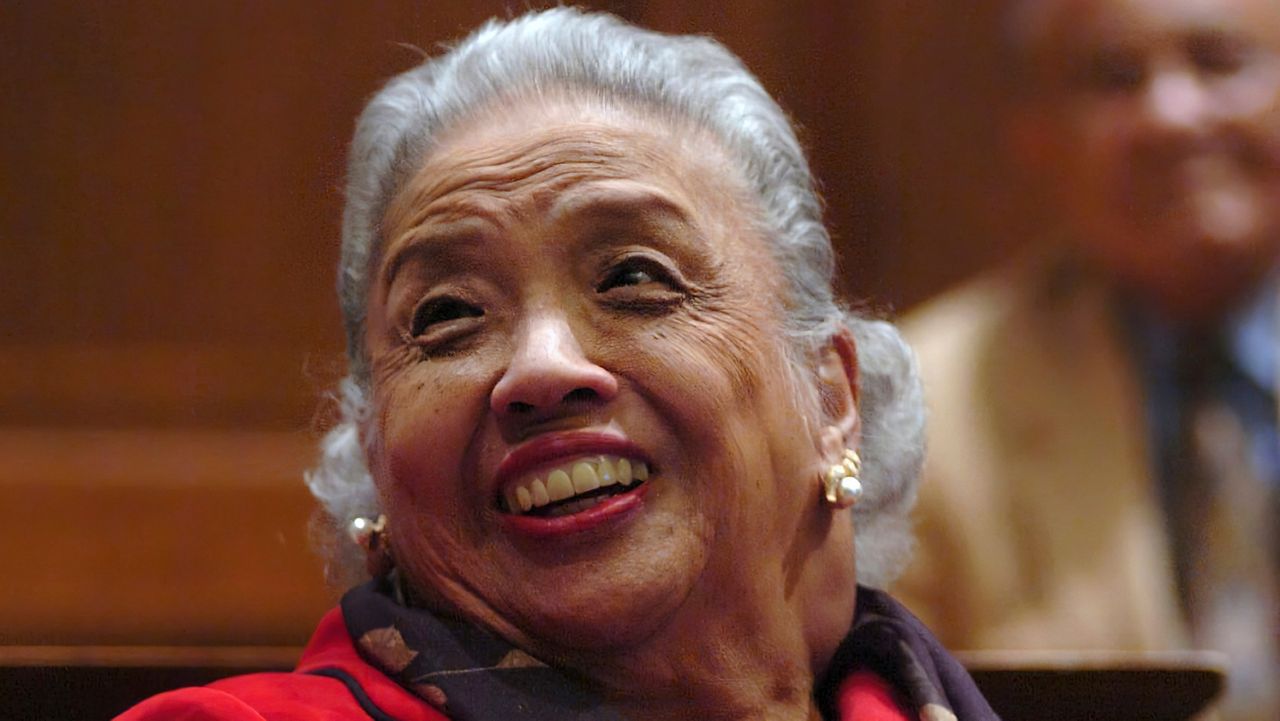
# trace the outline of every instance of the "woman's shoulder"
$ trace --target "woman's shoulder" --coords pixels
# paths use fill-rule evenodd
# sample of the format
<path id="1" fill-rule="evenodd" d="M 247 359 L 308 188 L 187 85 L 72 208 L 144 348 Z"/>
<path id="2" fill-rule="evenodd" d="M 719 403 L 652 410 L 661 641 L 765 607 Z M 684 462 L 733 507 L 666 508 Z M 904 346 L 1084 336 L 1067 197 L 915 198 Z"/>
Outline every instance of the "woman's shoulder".
<path id="1" fill-rule="evenodd" d="M 158 721 L 162 719 L 186 721 L 262 721 L 264 717 L 241 700 L 230 694 L 205 687 L 179 689 L 154 696 L 134 706 L 116 718 L 115 721 Z"/>
<path id="2" fill-rule="evenodd" d="M 342 721 L 365 719 L 377 721 L 447 721 L 447 717 L 365 662 L 358 654 L 346 631 L 340 610 L 334 609 L 321 621 L 295 671 L 251 674 L 226 678 L 202 687 L 183 688 L 149 698 L 118 717 L 115 721 Z"/>
<path id="3" fill-rule="evenodd" d="M 370 688 L 366 679 L 359 680 L 340 669 L 327 669 L 322 672 L 263 673 L 232 677 L 203 687 L 182 688 L 149 698 L 117 717 L 116 721 L 345 721 L 364 719 L 379 721 L 448 721 L 446 717 L 418 698 L 381 707 L 372 699 L 385 696 L 389 689 Z"/>
<path id="4" fill-rule="evenodd" d="M 842 682 L 837 697 L 837 708 L 841 721 L 911 721 L 910 715 L 903 710 L 905 704 L 895 690 L 886 680 L 869 670 L 862 669 L 853 673 Z"/>
<path id="5" fill-rule="evenodd" d="M 178 689 L 149 698 L 118 717 L 116 721 L 310 721 L 368 718 L 346 687 L 335 679 L 299 673 L 262 673 L 229 678 L 207 686 Z"/>

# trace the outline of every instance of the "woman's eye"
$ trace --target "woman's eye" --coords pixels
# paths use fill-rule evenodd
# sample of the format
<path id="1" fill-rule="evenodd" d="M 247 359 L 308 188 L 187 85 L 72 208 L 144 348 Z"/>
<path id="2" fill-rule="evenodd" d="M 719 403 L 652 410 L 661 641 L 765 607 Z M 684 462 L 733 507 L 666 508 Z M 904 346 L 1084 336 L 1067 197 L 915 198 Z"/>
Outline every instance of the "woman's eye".
<path id="1" fill-rule="evenodd" d="M 596 289 L 603 302 L 619 310 L 636 311 L 647 314 L 664 313 L 686 300 L 688 289 L 677 272 L 668 268 L 663 262 L 645 257 L 633 257 L 624 259 L 608 269 Z"/>
<path id="2" fill-rule="evenodd" d="M 609 270 L 597 287 L 597 292 L 604 293 L 614 289 L 641 286 L 652 284 L 660 284 L 669 289 L 674 289 L 676 285 L 671 278 L 671 274 L 654 261 L 643 259 L 628 259 Z"/>
<path id="3" fill-rule="evenodd" d="M 657 281 L 647 270 L 637 267 L 624 267 L 612 271 L 599 286 L 597 290 L 603 292 L 616 287 L 642 285 Z"/>
<path id="4" fill-rule="evenodd" d="M 412 336 L 417 337 L 438 325 L 461 319 L 483 317 L 484 311 L 480 308 L 457 298 L 446 297 L 429 300 L 421 304 L 414 312 L 410 330 Z"/>

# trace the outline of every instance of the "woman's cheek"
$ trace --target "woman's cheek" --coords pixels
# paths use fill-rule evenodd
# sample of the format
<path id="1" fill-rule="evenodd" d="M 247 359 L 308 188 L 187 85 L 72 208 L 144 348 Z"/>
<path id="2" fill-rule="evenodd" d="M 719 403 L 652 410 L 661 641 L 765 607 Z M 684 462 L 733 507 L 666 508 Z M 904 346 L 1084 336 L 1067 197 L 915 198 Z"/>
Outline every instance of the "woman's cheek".
<path id="1" fill-rule="evenodd" d="M 706 344 L 706 339 L 698 337 L 699 329 L 686 323 L 678 326 L 668 325 L 651 333 L 644 343 L 631 343 L 629 352 L 617 365 L 621 373 L 640 385 L 678 417 L 702 417 L 713 416 L 723 411 L 727 401 L 734 393 L 734 384 L 717 357 L 718 353 Z"/>
<path id="2" fill-rule="evenodd" d="M 774 351 L 773 339 L 778 337 L 780 328 L 767 326 L 760 319 L 769 315 L 767 309 L 744 303 L 740 305 L 729 305 L 691 315 L 685 331 L 690 341 L 689 346 L 700 358 L 701 364 L 716 371 L 723 379 L 726 392 L 739 401 L 746 401 L 757 397 L 760 385 L 768 379 L 770 366 L 782 359 Z"/>
<path id="3" fill-rule="evenodd" d="M 385 458 L 386 480 L 391 486 L 388 490 L 416 507 L 438 507 L 457 491 L 455 487 L 461 468 L 461 460 L 477 423 L 474 409 L 477 403 L 469 400 L 463 390 L 466 384 L 464 377 L 453 383 L 445 383 L 441 378 L 414 378 L 411 372 L 394 384 L 400 391 L 389 393 L 381 408 L 381 449 Z"/>
<path id="4" fill-rule="evenodd" d="M 767 331 L 746 318 L 738 318 L 731 314 L 696 313 L 679 318 L 652 333 L 643 347 L 645 351 L 632 358 L 633 365 L 650 365 L 649 371 L 632 373 L 633 377 L 649 385 L 648 391 L 662 407 L 662 412 L 682 426 L 682 434 L 706 442 L 723 442 L 728 420 L 754 404 L 761 394 L 761 386 L 771 375 L 765 365 L 775 359 L 769 348 L 762 347 L 761 338 L 768 338 Z"/>

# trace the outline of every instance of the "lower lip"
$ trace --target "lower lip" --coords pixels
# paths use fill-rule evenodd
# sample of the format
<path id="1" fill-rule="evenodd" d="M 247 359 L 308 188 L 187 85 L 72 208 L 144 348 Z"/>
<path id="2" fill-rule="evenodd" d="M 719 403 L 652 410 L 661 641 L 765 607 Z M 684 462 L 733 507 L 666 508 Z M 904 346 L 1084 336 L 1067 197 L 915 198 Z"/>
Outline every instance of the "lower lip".
<path id="1" fill-rule="evenodd" d="M 597 529 L 606 524 L 619 521 L 639 510 L 650 484 L 646 482 L 633 491 L 610 497 L 579 513 L 556 517 L 545 517 L 518 515 L 504 515 L 502 521 L 507 530 L 523 536 L 541 539 L 562 538 Z"/>

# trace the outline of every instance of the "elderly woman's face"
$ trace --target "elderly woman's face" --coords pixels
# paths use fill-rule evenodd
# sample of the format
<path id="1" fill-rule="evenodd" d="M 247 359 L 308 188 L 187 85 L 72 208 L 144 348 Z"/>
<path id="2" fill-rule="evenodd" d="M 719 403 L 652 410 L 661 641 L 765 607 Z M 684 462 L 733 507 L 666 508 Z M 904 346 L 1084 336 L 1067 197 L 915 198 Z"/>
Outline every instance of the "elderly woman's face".
<path id="1" fill-rule="evenodd" d="M 562 101 L 520 105 L 469 123 L 445 138 L 391 206 L 369 301 L 367 344 L 373 367 L 374 413 L 365 430 L 375 477 L 389 515 L 396 562 L 427 601 L 486 623 L 516 640 L 547 640 L 571 648 L 625 647 L 643 640 L 680 612 L 720 613 L 717 603 L 750 586 L 786 587 L 781 570 L 801 525 L 817 511 L 819 406 L 812 388 L 790 371 L 781 340 L 779 272 L 756 230 L 735 168 L 703 132 Z"/>

